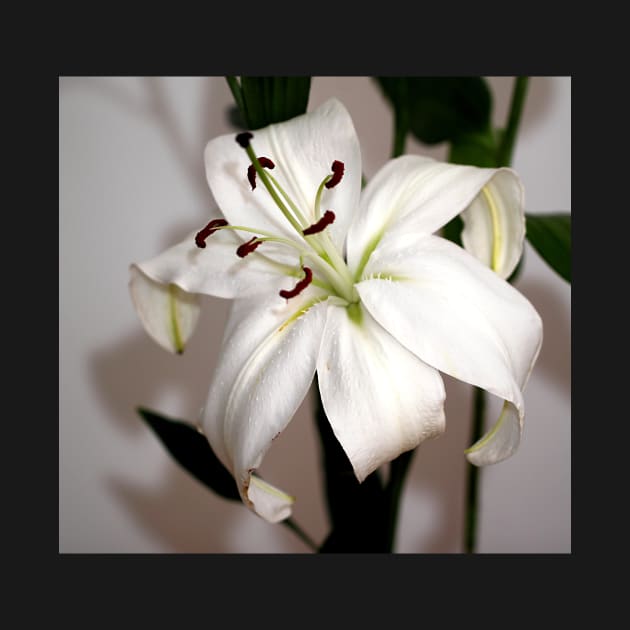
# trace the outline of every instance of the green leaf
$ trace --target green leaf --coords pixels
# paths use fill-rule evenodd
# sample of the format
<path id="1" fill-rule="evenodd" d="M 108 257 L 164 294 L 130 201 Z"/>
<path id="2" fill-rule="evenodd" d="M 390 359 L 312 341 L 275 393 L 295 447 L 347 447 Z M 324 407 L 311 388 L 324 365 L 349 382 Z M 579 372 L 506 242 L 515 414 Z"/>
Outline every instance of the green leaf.
<path id="1" fill-rule="evenodd" d="M 209 488 L 218 494 L 228 499 L 240 500 L 240 496 L 234 479 L 230 473 L 223 465 L 212 450 L 206 437 L 193 426 L 185 422 L 166 418 L 152 411 L 142 408 L 137 408 L 138 413 L 159 438 L 168 451 L 183 468 Z"/>
<path id="2" fill-rule="evenodd" d="M 447 239 L 459 246 L 462 247 L 461 234 L 463 230 L 463 221 L 459 215 L 457 215 L 442 228 L 442 236 Z"/>
<path id="3" fill-rule="evenodd" d="M 285 121 L 306 112 L 310 91 L 311 77 L 241 77 L 240 85 L 244 111 L 243 116 L 249 129 L 253 130 L 261 128 L 271 124 Z"/>
<path id="4" fill-rule="evenodd" d="M 426 144 L 434 144 L 455 139 L 466 133 L 484 132 L 490 128 L 492 105 L 491 93 L 484 79 L 479 77 L 375 77 L 383 92 L 391 103 L 396 115 L 406 114 L 409 129 L 418 139 Z"/>
<path id="5" fill-rule="evenodd" d="M 484 132 L 465 133 L 460 135 L 452 141 L 449 152 L 448 161 L 455 164 L 470 165 L 481 167 L 496 168 L 498 165 L 498 144 L 496 135 L 489 129 Z"/>
<path id="6" fill-rule="evenodd" d="M 526 236 L 530 243 L 545 261 L 563 278 L 570 283 L 571 279 L 571 215 L 564 213 L 554 213 L 556 214 L 538 215 L 526 214 Z"/>
<path id="7" fill-rule="evenodd" d="M 198 431 L 194 426 L 184 421 L 169 419 L 149 410 L 142 408 L 137 408 L 138 413 L 155 433 L 167 450 L 184 469 L 210 489 L 221 496 L 231 500 L 242 501 L 233 477 L 213 452 L 205 436 Z M 296 533 L 307 545 L 315 549 L 315 544 L 309 540 L 292 518 L 281 521 L 284 526 Z"/>

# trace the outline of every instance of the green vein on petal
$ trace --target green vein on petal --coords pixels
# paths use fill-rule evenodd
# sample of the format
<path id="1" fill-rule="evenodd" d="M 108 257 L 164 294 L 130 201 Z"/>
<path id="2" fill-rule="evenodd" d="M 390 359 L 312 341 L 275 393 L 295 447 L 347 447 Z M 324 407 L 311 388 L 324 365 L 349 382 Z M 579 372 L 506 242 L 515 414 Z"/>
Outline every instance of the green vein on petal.
<path id="1" fill-rule="evenodd" d="M 175 349 L 178 354 L 184 353 L 184 343 L 182 339 L 178 317 L 176 293 L 178 289 L 175 284 L 169 284 L 169 298 L 170 318 L 171 328 Z"/>
<path id="2" fill-rule="evenodd" d="M 494 271 L 497 272 L 499 267 L 499 260 L 502 242 L 499 224 L 499 214 L 491 194 L 487 186 L 483 186 L 482 192 L 487 203 L 490 211 L 493 233 L 493 240 L 491 266 Z"/>

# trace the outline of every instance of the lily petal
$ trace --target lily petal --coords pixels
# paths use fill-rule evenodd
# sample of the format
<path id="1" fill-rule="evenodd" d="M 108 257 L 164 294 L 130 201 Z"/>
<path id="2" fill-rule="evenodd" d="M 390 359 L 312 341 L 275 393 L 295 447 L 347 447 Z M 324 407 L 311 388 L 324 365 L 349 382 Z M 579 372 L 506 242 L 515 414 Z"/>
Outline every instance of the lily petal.
<path id="1" fill-rule="evenodd" d="M 461 380 L 478 386 L 514 405 L 516 413 L 509 411 L 501 415 L 499 426 L 478 443 L 467 456 L 474 463 L 492 463 L 510 456 L 517 447 L 521 435 L 524 412 L 522 393 L 542 344 L 542 321 L 528 300 L 510 285 L 468 253 L 446 240 L 436 236 L 415 234 L 409 237 L 405 244 L 399 239 L 386 236 L 373 253 L 366 267 L 364 276 L 372 278 L 358 284 L 357 289 L 365 306 L 379 323 L 407 348 L 424 361 L 439 370 Z"/>
<path id="2" fill-rule="evenodd" d="M 312 224 L 316 221 L 313 210 L 317 190 L 324 177 L 331 174 L 332 163 L 337 160 L 345 164 L 345 172 L 341 182 L 333 188 L 324 190 L 321 211 L 332 209 L 336 216 L 335 222 L 326 230 L 340 250 L 343 244 L 352 215 L 357 207 L 361 188 L 361 159 L 358 139 L 349 113 L 337 99 L 330 99 L 313 111 L 285 122 L 254 131 L 252 144 L 257 155 L 270 158 L 276 167 L 270 172 Z M 244 150 L 236 143 L 234 133 L 211 140 L 205 150 L 206 175 L 213 196 L 229 222 L 234 225 L 245 225 L 276 233 L 295 239 L 297 234 L 275 204 L 261 181 L 252 192 L 246 176 L 250 162 Z"/>
<path id="3" fill-rule="evenodd" d="M 461 215 L 464 223 L 462 234 L 462 243 L 467 250 L 497 273 L 502 278 L 507 279 L 515 268 L 522 254 L 525 232 L 524 193 L 520 180 L 507 168 L 498 171 Z"/>
<path id="4" fill-rule="evenodd" d="M 268 521 L 272 523 L 276 523 L 290 517 L 295 499 L 281 490 L 263 480 L 259 477 L 252 474 L 247 489 L 247 495 L 248 499 L 254 507 L 254 510 Z"/>
<path id="5" fill-rule="evenodd" d="M 285 428 L 305 396 L 312 381 L 325 318 L 325 293 L 312 286 L 295 298 L 285 302 L 277 293 L 262 301 L 255 299 L 238 300 L 234 303 L 227 325 L 221 353 L 222 359 L 214 375 L 202 421 L 203 428 L 215 453 L 234 475 L 244 502 L 267 521 L 276 522 L 289 516 L 292 498 L 266 483 L 252 481 L 252 472 L 259 467 L 274 438 Z"/>
<path id="6" fill-rule="evenodd" d="M 280 276 L 286 275 L 287 269 L 276 261 L 284 254 L 275 243 L 265 243 L 260 254 L 258 251 L 240 259 L 236 254 L 236 249 L 243 242 L 232 231 L 220 231 L 210 237 L 206 248 L 201 249 L 195 245 L 195 232 L 191 234 L 181 242 L 153 258 L 133 266 L 139 270 L 148 278 L 161 285 L 174 284 L 189 293 L 196 293 L 225 298 L 252 296 L 268 291 Z M 263 250 L 270 253 L 273 259 L 263 254 Z"/>
<path id="7" fill-rule="evenodd" d="M 144 273 L 140 267 L 132 265 L 130 269 L 130 278 L 129 287 L 133 304 L 147 332 L 158 344 L 169 352 L 182 353 L 189 338 L 193 333 L 199 316 L 200 308 L 198 296 L 183 291 L 174 284 L 156 282 Z"/>
<path id="8" fill-rule="evenodd" d="M 508 457 L 515 452 L 519 445 L 522 431 L 522 418 L 519 414 L 519 410 L 512 403 L 505 401 L 499 418 L 491 430 L 479 440 L 465 451 L 468 461 L 478 466 L 487 465 L 498 462 Z"/>
<path id="9" fill-rule="evenodd" d="M 497 217 L 496 222 L 503 235 L 503 242 L 498 259 L 502 270 L 506 270 L 518 252 L 517 261 L 520 256 L 524 231 L 521 235 L 513 227 L 524 220 L 522 189 L 517 174 L 509 169 L 493 169 L 444 163 L 422 156 L 404 155 L 387 163 L 368 183 L 361 200 L 360 212 L 350 228 L 348 239 L 348 261 L 351 270 L 356 274 L 361 272 L 369 256 L 385 233 L 405 235 L 411 232 L 415 234 L 432 234 L 476 202 L 466 217 L 468 228 L 466 239 L 474 255 L 486 255 L 479 243 L 477 217 L 480 212 L 489 214 L 484 188 L 490 191 Z M 489 189 L 488 184 L 496 181 Z M 516 218 L 510 218 L 512 212 Z"/>
<path id="10" fill-rule="evenodd" d="M 317 369 L 321 399 L 332 428 L 348 457 L 360 482 L 382 464 L 415 447 L 424 440 L 437 435 L 444 430 L 444 386 L 439 372 L 419 359 L 397 341 L 359 304 L 347 308 L 329 304 Z"/>

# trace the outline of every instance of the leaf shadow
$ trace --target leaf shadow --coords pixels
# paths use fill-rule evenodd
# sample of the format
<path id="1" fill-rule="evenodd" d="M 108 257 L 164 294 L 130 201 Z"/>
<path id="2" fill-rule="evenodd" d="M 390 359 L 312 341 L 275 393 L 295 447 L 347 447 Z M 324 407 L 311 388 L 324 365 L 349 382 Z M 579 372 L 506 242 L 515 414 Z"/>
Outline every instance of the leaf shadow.
<path id="1" fill-rule="evenodd" d="M 185 472 L 176 468 L 176 464 L 170 463 L 156 490 L 134 484 L 127 479 L 111 477 L 106 480 L 107 489 L 126 509 L 141 528 L 152 536 L 157 537 L 166 549 L 165 553 L 209 553 L 228 551 L 234 548 L 239 542 L 231 539 L 230 533 L 234 520 L 240 516 L 236 510 L 237 506 L 242 509 L 241 503 L 235 503 L 233 510 L 224 504 L 228 501 L 208 491 Z"/>
<path id="2" fill-rule="evenodd" d="M 135 410 L 140 405 L 177 416 L 194 422 L 205 399 L 210 380 L 210 376 L 216 364 L 230 305 L 229 301 L 202 295 L 202 306 L 198 324 L 182 355 L 173 355 L 158 346 L 145 332 L 138 318 L 134 329 L 94 351 L 88 358 L 88 369 L 95 394 L 109 411 L 109 417 L 123 430 L 134 433 L 145 427 Z M 190 224 L 183 226 L 179 223 L 169 227 L 160 241 L 161 248 L 165 249 L 180 241 L 194 229 Z"/>
<path id="3" fill-rule="evenodd" d="M 148 430 L 135 410 L 139 405 L 194 422 L 205 399 L 212 371 L 216 362 L 229 305 L 226 301 L 205 297 L 197 327 L 183 355 L 177 356 L 169 354 L 152 341 L 139 326 L 136 330 L 94 352 L 89 359 L 89 370 L 95 392 L 109 412 L 109 416 L 119 429 L 133 433 Z"/>
<path id="4" fill-rule="evenodd" d="M 517 287 L 532 303 L 542 318 L 543 324 L 543 341 L 540 353 L 535 368 L 536 374 L 553 384 L 568 401 L 571 397 L 571 314 L 559 295 L 556 287 L 550 282 L 525 278 L 517 283 Z"/>
<path id="5" fill-rule="evenodd" d="M 218 357 L 212 348 L 219 348 L 229 305 L 225 300 L 205 298 L 197 329 L 183 355 L 177 356 L 169 354 L 152 341 L 140 326 L 92 353 L 87 361 L 93 392 L 107 411 L 106 416 L 117 429 L 131 436 L 150 435 L 151 431 L 135 410 L 140 405 L 183 419 L 195 421 L 206 397 L 210 374 Z M 222 498 L 213 496 L 184 471 L 180 471 L 174 462 L 169 462 L 169 470 L 158 489 L 154 490 L 136 485 L 128 479 L 110 478 L 105 482 L 112 494 L 147 532 L 157 534 L 166 546 L 177 552 L 223 549 L 222 537 L 226 537 L 231 525 L 224 507 L 216 504 Z M 169 454 L 164 450 L 164 461 L 170 460 Z"/>
<path id="6" fill-rule="evenodd" d="M 526 98 L 521 120 L 519 134 L 525 133 L 536 126 L 538 122 L 545 120 L 548 111 L 552 105 L 554 96 L 554 84 L 552 77 L 534 76 L 529 79 Z M 493 98 L 493 123 L 501 128 L 506 127 L 514 83 L 514 77 L 489 77 L 489 83 Z"/>
<path id="7" fill-rule="evenodd" d="M 176 162 L 181 165 L 182 172 L 201 199 L 212 197 L 206 182 L 203 159 L 203 153 L 206 143 L 211 139 L 226 132 L 225 125 L 225 111 L 227 103 L 231 102 L 228 88 L 222 77 L 208 77 L 203 86 L 199 98 L 199 112 L 196 132 L 192 141 L 188 141 L 173 107 L 166 86 L 168 78 L 151 76 L 147 77 L 129 78 L 136 83 L 130 83 L 128 89 L 119 82 L 102 77 L 64 77 L 60 84 L 60 91 L 71 90 L 85 90 L 96 97 L 110 101 L 113 106 L 158 126 Z"/>
<path id="8" fill-rule="evenodd" d="M 469 446 L 471 427 L 470 411 L 472 402 L 472 387 L 443 375 L 447 394 L 445 406 L 446 420 L 446 430 L 442 435 L 421 445 L 415 454 L 404 491 L 399 519 L 399 537 L 404 527 L 407 546 L 415 553 L 458 553 L 462 552 L 464 525 L 465 489 L 468 464 L 462 451 Z M 410 513 L 414 506 L 430 508 L 424 512 Z"/>

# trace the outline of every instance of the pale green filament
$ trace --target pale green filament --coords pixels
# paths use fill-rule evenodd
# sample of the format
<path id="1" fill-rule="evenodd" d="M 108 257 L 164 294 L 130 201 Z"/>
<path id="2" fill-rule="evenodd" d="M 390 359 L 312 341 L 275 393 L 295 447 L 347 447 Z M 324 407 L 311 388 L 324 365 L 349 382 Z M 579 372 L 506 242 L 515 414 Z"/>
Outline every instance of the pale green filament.
<path id="1" fill-rule="evenodd" d="M 168 288 L 169 290 L 169 301 L 170 311 L 171 329 L 172 329 L 174 345 L 177 353 L 181 354 L 184 350 L 184 343 L 181 334 L 178 317 L 177 308 L 177 302 L 176 298 L 177 286 L 174 284 L 169 284 Z"/>
<path id="2" fill-rule="evenodd" d="M 314 207 L 314 214 L 316 223 L 321 217 L 321 209 L 320 211 L 321 203 L 321 198 L 325 184 L 329 182 L 332 179 L 333 175 L 327 175 L 321 183 L 319 187 L 317 192 Z"/>
<path id="3" fill-rule="evenodd" d="M 272 241 L 281 243 L 293 248 L 300 252 L 300 255 L 307 255 L 311 254 L 307 250 L 303 250 L 295 241 L 277 236 L 270 232 L 244 226 L 224 225 L 212 229 L 219 231 L 220 230 L 233 230 L 242 231 L 258 235 L 262 235 L 262 237 L 255 239 L 262 242 L 265 241 Z"/>
<path id="4" fill-rule="evenodd" d="M 308 227 L 309 223 L 297 206 L 289 196 L 284 190 L 278 182 L 271 174 L 266 172 L 266 174 L 269 178 L 275 187 L 280 193 L 286 202 L 290 207 L 298 221 L 302 224 L 302 230 Z"/>
<path id="5" fill-rule="evenodd" d="M 256 240 L 260 242 L 277 242 L 288 246 L 294 249 L 299 255 L 300 264 L 299 267 L 300 271 L 296 271 L 291 267 L 278 263 L 267 257 L 257 251 L 252 251 L 247 255 L 256 255 L 261 256 L 288 275 L 295 277 L 299 277 L 304 263 L 304 258 L 308 258 L 312 265 L 317 268 L 320 273 L 327 276 L 330 281 L 330 266 L 327 262 L 324 264 L 321 257 L 315 252 L 300 248 L 296 242 L 280 237 L 275 236 L 268 232 L 240 226 L 234 226 L 228 225 L 215 228 L 217 230 L 231 229 L 243 231 L 255 234 L 270 235 L 258 237 Z M 330 292 L 334 292 L 333 286 L 338 290 L 339 284 L 331 281 L 331 285 L 313 278 L 311 283 Z"/>
<path id="6" fill-rule="evenodd" d="M 272 259 L 257 251 L 250 253 L 251 256 L 256 256 L 265 260 L 265 263 L 276 268 L 280 272 L 287 276 L 297 278 L 302 278 L 304 273 L 302 268 L 304 264 L 303 257 L 300 257 L 300 267 L 294 267 L 280 263 Z M 334 293 L 333 287 L 324 281 L 314 276 L 313 277 L 311 284 L 320 288 L 330 294 Z"/>

